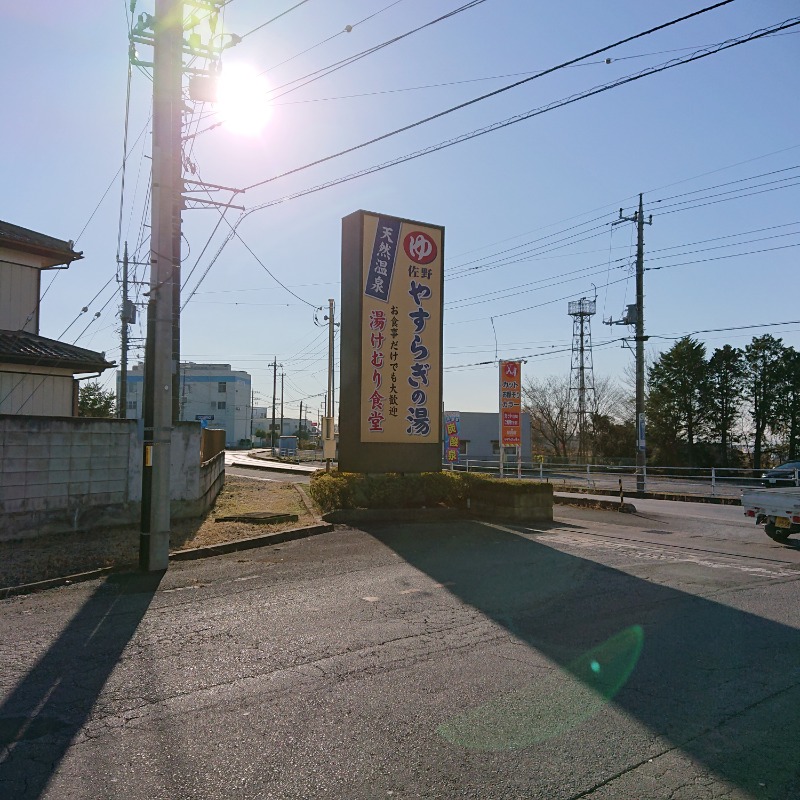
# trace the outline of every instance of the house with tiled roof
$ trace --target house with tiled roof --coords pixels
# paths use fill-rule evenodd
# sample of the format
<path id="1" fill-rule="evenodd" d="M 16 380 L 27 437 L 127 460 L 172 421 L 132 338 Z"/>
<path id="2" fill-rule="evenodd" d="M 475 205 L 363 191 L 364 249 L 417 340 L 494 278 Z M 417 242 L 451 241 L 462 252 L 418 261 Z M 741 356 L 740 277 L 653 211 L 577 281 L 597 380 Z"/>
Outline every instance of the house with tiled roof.
<path id="1" fill-rule="evenodd" d="M 77 376 L 101 373 L 112 366 L 104 354 L 41 336 L 39 322 L 42 272 L 56 269 L 63 269 L 83 257 L 71 241 L 65 241 L 0 220 L 0 414 L 63 417 L 77 415 Z"/>

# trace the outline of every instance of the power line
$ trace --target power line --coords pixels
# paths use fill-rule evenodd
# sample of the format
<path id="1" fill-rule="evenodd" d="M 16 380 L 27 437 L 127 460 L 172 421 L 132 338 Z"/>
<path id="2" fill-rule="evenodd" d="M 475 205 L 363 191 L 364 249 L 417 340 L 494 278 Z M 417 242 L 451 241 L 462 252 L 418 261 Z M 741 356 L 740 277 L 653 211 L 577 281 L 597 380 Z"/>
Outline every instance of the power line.
<path id="1" fill-rule="evenodd" d="M 603 214 L 585 222 L 577 224 L 545 236 L 537 238 L 503 250 L 488 254 L 472 260 L 461 263 L 455 269 L 455 276 L 451 270 L 448 277 L 452 279 L 455 277 L 462 277 L 462 273 L 467 273 L 470 271 L 464 268 L 472 264 L 479 264 L 479 268 L 483 266 L 480 262 L 484 262 L 497 257 L 506 253 L 511 253 L 529 245 L 535 245 L 540 242 L 545 242 L 555 236 L 575 230 L 602 219 L 607 215 Z M 658 203 L 663 202 L 663 200 L 672 199 L 699 193 L 726 186 L 776 174 L 790 170 L 800 168 L 800 165 L 778 170 L 758 174 L 734 181 L 713 185 L 689 192 L 673 196 L 669 198 L 664 198 L 653 202 Z M 599 225 L 594 228 L 590 228 L 589 231 L 593 230 L 599 230 L 605 228 L 605 225 Z M 574 237 L 568 237 L 565 239 L 556 241 L 567 241 Z M 547 242 L 548 247 L 557 242 Z M 746 190 L 753 187 L 742 187 L 742 191 Z M 579 234 L 573 234 L 576 236 L 589 232 L 583 231 Z M 515 261 L 508 263 L 518 263 Z M 569 242 L 573 244 L 578 242 Z"/>
<path id="2" fill-rule="evenodd" d="M 706 329 L 693 331 L 681 334 L 677 336 L 673 335 L 658 335 L 650 334 L 649 338 L 665 339 L 670 340 L 677 340 L 687 336 L 691 336 L 703 333 L 712 333 L 745 330 L 760 328 L 777 327 L 787 325 L 800 324 L 800 320 L 791 320 L 789 321 L 735 326 L 711 329 Z"/>
<path id="3" fill-rule="evenodd" d="M 784 29 L 800 25 L 800 18 L 792 18 L 784 22 L 719 44 L 708 50 L 683 59 L 677 59 L 636 73 L 521 114 L 506 119 L 382 163 L 293 193 L 252 207 L 240 216 L 208 266 L 207 271 L 211 268 L 235 234 L 240 224 L 252 213 L 312 194 L 407 162 L 498 130 L 618 87 L 667 70 L 705 58 L 736 46 L 750 42 Z M 726 1 L 694 13 L 692 17 L 733 1 Z M 249 188 L 274 180 L 281 176 L 253 185 Z M 680 21 L 685 18 L 679 18 L 661 27 Z M 648 34 L 644 32 L 623 41 Z M 313 166 L 309 164 L 291 172 Z M 594 52 L 603 52 L 612 45 Z"/>
<path id="4" fill-rule="evenodd" d="M 711 50 L 644 70 L 639 73 L 622 78 L 527 112 L 522 113 L 425 148 L 323 183 L 252 207 L 240 217 L 240 221 L 249 214 L 355 180 L 470 140 L 563 107 L 646 77 L 714 55 L 724 50 L 762 38 L 777 30 L 800 25 L 800 18 L 793 18 L 785 22 L 767 29 L 756 31 L 739 38 L 721 43 Z M 281 176 L 260 183 L 268 182 Z"/>
<path id="5" fill-rule="evenodd" d="M 656 32 L 733 2 L 733 0 L 721 0 L 721 2 L 628 37 L 557 65 L 538 72 L 533 75 L 470 100 L 456 105 L 410 124 L 381 135 L 370 140 L 322 158 L 310 163 L 246 187 L 246 191 L 350 153 L 414 128 L 518 87 L 532 81 L 629 42 Z M 452 14 L 477 4 L 484 0 L 475 0 L 475 2 L 463 6 Z M 440 21 L 443 17 L 433 22 Z"/>
<path id="6" fill-rule="evenodd" d="M 519 292 L 518 290 L 569 275 L 576 275 L 584 277 L 583 273 L 602 267 L 602 262 L 570 271 L 543 277 L 535 280 L 481 294 L 481 299 L 474 300 L 472 295 L 445 303 L 445 308 L 461 308 L 486 302 L 493 295 L 497 295 L 507 292 L 514 292 L 514 296 L 526 292 Z M 650 256 L 648 262 L 679 257 L 687 255 L 705 252 L 791 236 L 800 235 L 800 231 L 795 231 L 738 242 L 735 242 L 697 250 L 654 257 Z M 707 239 L 696 242 L 652 250 L 651 253 L 657 253 L 692 246 L 696 244 L 708 243 L 724 239 L 736 237 L 763 230 L 772 230 L 798 224 L 800 223 L 788 223 L 784 225 L 774 226 L 749 232 L 745 232 Z M 630 260 L 630 256 L 613 259 L 608 261 L 607 273 L 614 263 L 614 269 L 625 268 Z M 764 252 L 762 249 L 748 253 L 730 254 L 719 258 L 735 257 L 741 255 Z M 672 264 L 664 267 L 652 267 L 651 269 L 669 268 Z M 691 261 L 684 264 L 703 263 L 700 261 Z M 505 299 L 505 297 L 495 297 L 494 299 Z M 589 275 L 596 275 L 602 273 L 596 272 Z M 532 259 L 521 259 L 518 261 L 524 261 Z M 541 286 L 537 288 L 549 288 L 546 286 Z M 575 280 L 581 278 L 572 278 L 569 280 Z M 560 281 L 561 284 L 569 281 Z"/>
<path id="7" fill-rule="evenodd" d="M 274 100 L 331 74 L 374 53 L 425 29 L 481 4 L 487 0 L 471 0 L 471 1 L 431 21 L 398 36 L 346 58 L 329 66 L 321 68 L 302 77 L 295 79 L 275 88 L 273 92 L 286 88 L 281 94 L 275 95 L 270 99 Z"/>
<path id="8" fill-rule="evenodd" d="M 281 103 L 270 103 L 277 107 L 353 99 L 442 88 L 517 77 L 535 75 L 540 69 L 521 72 L 504 74 L 415 86 L 381 90 L 329 97 L 309 98 L 298 100 L 292 100 Z M 649 57 L 678 52 L 694 51 L 709 45 L 696 45 L 692 46 L 618 57 L 611 59 L 601 59 L 569 65 L 572 69 L 588 66 L 606 65 L 620 61 Z M 772 36 L 796 35 L 798 31 L 788 31 L 769 35 Z"/>
<path id="9" fill-rule="evenodd" d="M 308 0 L 301 0 L 298 3 L 281 13 L 244 34 L 239 37 L 242 40 L 253 33 L 254 33 L 279 19 L 308 2 Z"/>
<path id="10" fill-rule="evenodd" d="M 350 32 L 358 26 L 380 14 L 403 1 L 404 0 L 396 0 L 378 11 L 371 14 L 355 23 L 347 26 L 333 35 L 329 36 L 304 50 L 260 72 L 259 75 L 265 74 L 315 49 L 341 35 Z"/>

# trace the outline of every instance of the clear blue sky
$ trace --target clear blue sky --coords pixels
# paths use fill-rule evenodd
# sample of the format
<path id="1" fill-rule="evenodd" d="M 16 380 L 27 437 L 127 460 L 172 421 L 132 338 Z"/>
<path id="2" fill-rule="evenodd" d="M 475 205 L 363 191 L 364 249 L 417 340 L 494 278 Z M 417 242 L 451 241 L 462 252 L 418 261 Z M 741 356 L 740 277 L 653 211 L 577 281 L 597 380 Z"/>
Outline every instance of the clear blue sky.
<path id="1" fill-rule="evenodd" d="M 566 302 L 596 292 L 598 313 L 593 322 L 595 373 L 621 378 L 633 356 L 615 340 L 628 330 L 600 323 L 634 300 L 632 224 L 610 226 L 621 205 L 630 214 L 641 191 L 654 225 L 645 229 L 647 267 L 666 267 L 645 273 L 645 321 L 652 355 L 684 332 L 799 320 L 797 267 L 800 238 L 800 109 L 798 102 L 799 27 L 612 90 L 384 171 L 250 214 L 238 231 L 272 273 L 312 306 L 281 289 L 242 245 L 235 240 L 226 246 L 182 315 L 183 359 L 230 363 L 251 373 L 264 405 L 271 394 L 270 362 L 275 354 L 285 370 L 287 414 L 305 397 L 315 410 L 325 389 L 325 334 L 314 326 L 312 308 L 339 296 L 340 219 L 360 207 L 446 226 L 445 405 L 452 410 L 493 410 L 497 408 L 496 371 L 491 365 L 464 366 L 495 359 L 494 323 L 499 357 L 530 356 L 523 372 L 529 375 L 568 374 L 572 328 Z M 77 243 L 86 256 L 58 278 L 42 303 L 42 334 L 76 342 L 119 359 L 117 263 L 121 185 L 118 177 L 81 235 L 122 161 L 128 42 L 127 1 L 27 2 L 4 6 L 2 21 L 4 123 L 0 129 L 3 188 L 0 218 Z M 708 5 L 701 2 L 487 0 L 472 8 L 275 100 L 271 122 L 259 138 L 245 138 L 219 128 L 197 137 L 191 157 L 206 182 L 244 187 L 386 132 L 538 71 Z M 737 0 L 732 4 L 325 164 L 245 193 L 248 209 L 433 144 L 800 14 L 800 5 L 789 0 Z M 227 51 L 225 63 L 246 62 L 264 71 L 333 35 L 333 39 L 264 74 L 273 88 L 410 30 L 460 6 L 460 0 L 402 0 L 346 34 L 343 29 L 388 6 L 392 0 L 310 0 Z M 142 244 L 143 209 L 149 175 L 150 80 L 134 70 L 129 125 L 129 154 L 120 238 Z M 193 288 L 222 241 L 223 227 L 197 262 L 218 217 L 216 210 L 185 211 L 184 276 L 198 262 L 186 291 Z M 225 30 L 243 35 L 294 5 L 297 0 L 233 0 L 225 9 Z M 767 330 L 800 347 L 800 324 L 698 335 L 710 350 L 727 342 L 739 346 Z M 143 337 L 143 318 L 131 334 Z M 148 0 L 135 11 L 154 11 Z"/>

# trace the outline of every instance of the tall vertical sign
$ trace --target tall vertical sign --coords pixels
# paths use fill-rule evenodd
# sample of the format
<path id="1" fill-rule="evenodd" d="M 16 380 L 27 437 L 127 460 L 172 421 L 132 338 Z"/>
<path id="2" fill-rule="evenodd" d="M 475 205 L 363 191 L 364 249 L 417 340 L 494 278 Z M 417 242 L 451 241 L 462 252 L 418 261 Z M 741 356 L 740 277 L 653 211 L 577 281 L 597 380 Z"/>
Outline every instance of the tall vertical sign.
<path id="1" fill-rule="evenodd" d="M 521 361 L 500 361 L 499 380 L 500 441 L 500 474 L 503 474 L 506 447 L 517 447 L 517 466 L 519 474 L 521 466 L 521 446 L 522 442 L 521 431 Z"/>
<path id="2" fill-rule="evenodd" d="M 444 461 L 452 467 L 458 460 L 460 449 L 460 412 L 456 411 L 445 411 L 444 420 Z"/>
<path id="3" fill-rule="evenodd" d="M 443 262 L 444 228 L 380 214 L 359 211 L 343 219 L 341 341 L 341 384 L 339 466 L 342 471 L 387 472 L 419 472 L 441 470 L 442 344 Z"/>

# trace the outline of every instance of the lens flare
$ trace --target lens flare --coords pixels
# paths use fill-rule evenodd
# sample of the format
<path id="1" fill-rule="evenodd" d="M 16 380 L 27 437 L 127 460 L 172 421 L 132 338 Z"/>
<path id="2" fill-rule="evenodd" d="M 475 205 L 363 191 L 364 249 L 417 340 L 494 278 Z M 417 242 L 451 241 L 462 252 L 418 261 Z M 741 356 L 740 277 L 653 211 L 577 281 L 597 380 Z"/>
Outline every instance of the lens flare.
<path id="1" fill-rule="evenodd" d="M 635 625 L 621 631 L 547 677 L 509 694 L 499 697 L 459 715 L 438 727 L 437 733 L 450 743 L 467 749 L 489 751 L 516 750 L 554 738 L 577 726 L 601 711 L 625 684 L 635 668 L 642 650 L 644 636 L 642 626 Z"/>
<path id="2" fill-rule="evenodd" d="M 266 126 L 271 116 L 271 107 L 267 99 L 268 87 L 266 83 L 251 67 L 241 64 L 234 64 L 225 66 L 218 80 L 218 97 L 216 106 L 225 128 L 235 133 L 246 136 L 258 136 Z"/>

